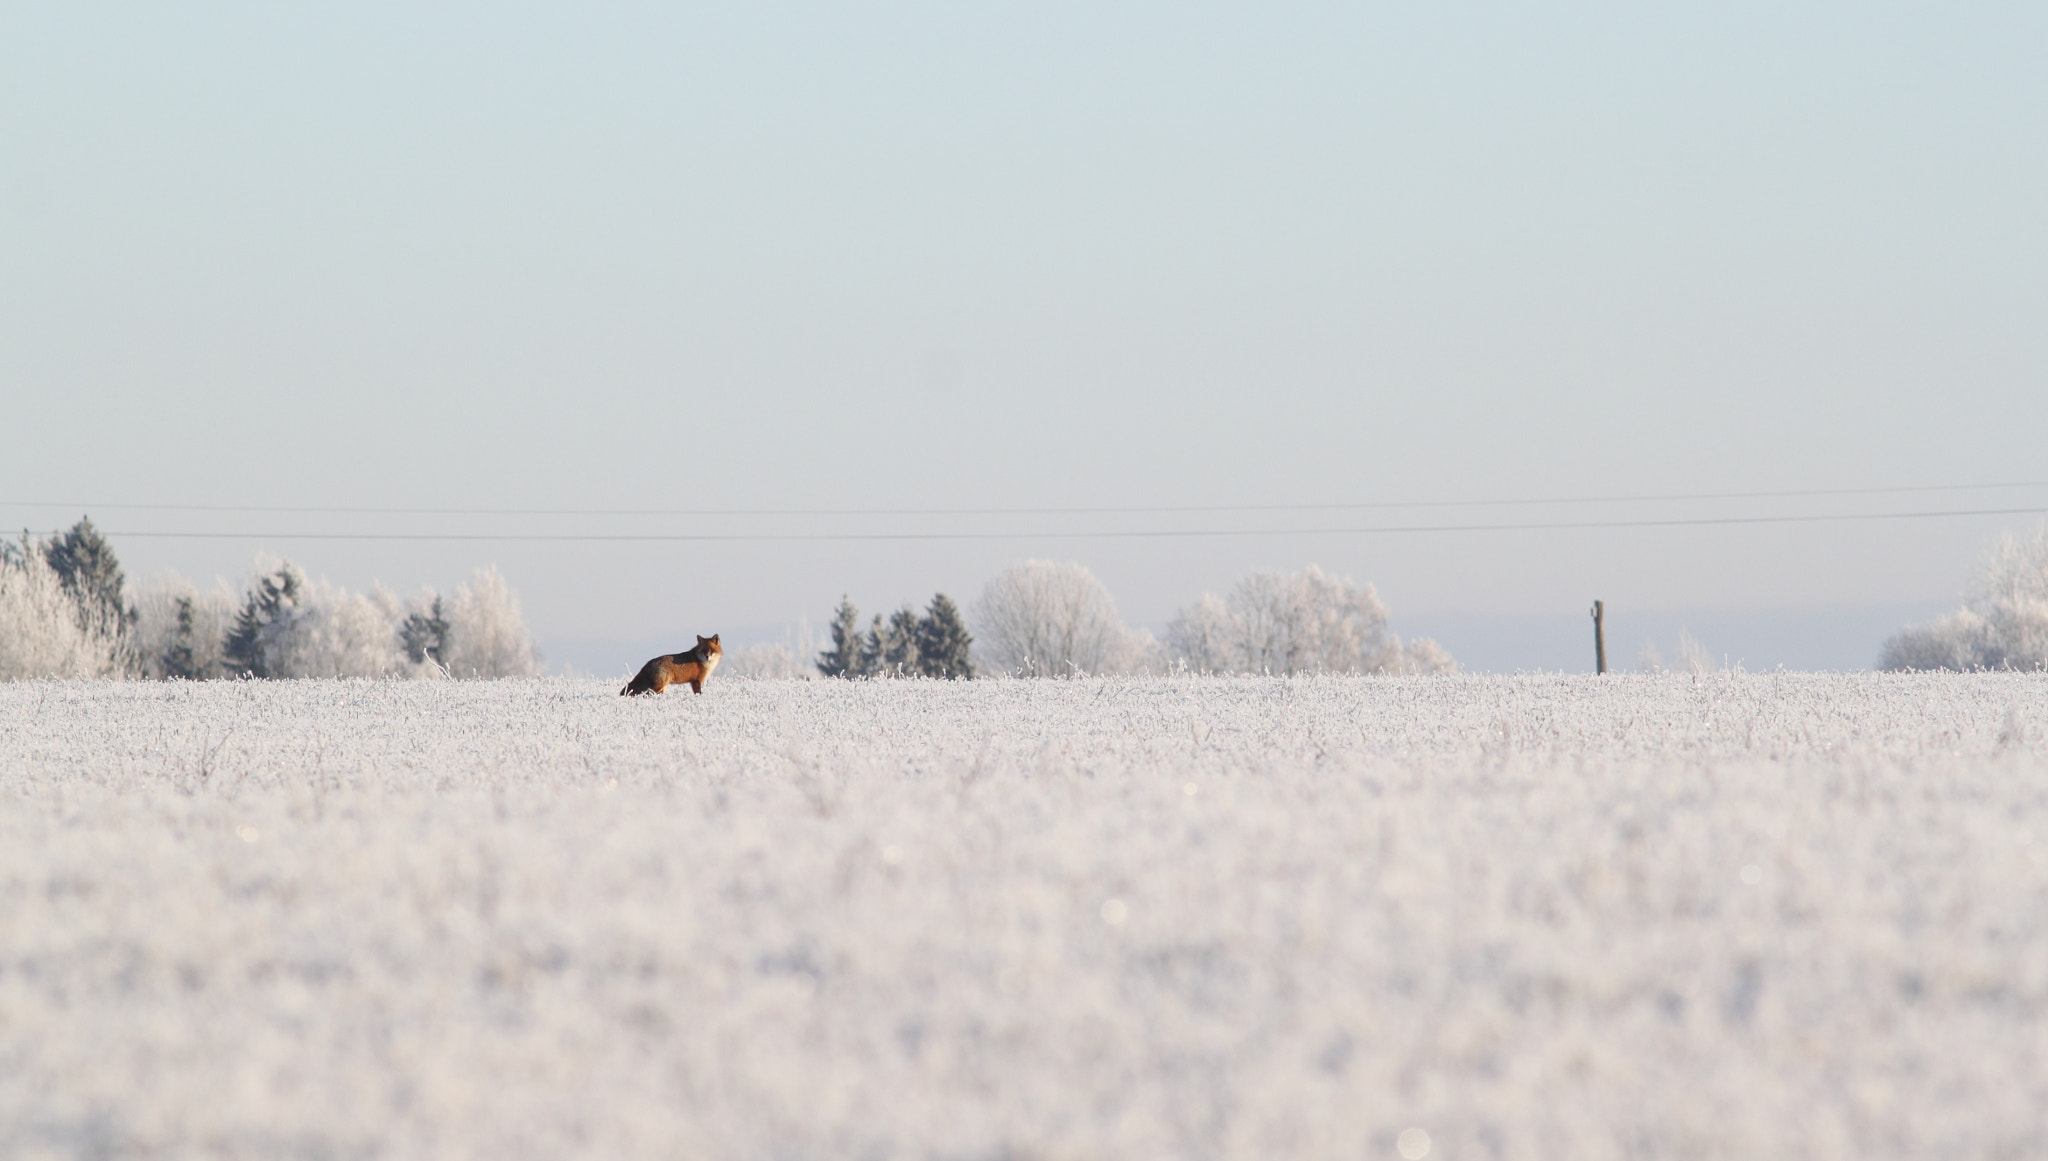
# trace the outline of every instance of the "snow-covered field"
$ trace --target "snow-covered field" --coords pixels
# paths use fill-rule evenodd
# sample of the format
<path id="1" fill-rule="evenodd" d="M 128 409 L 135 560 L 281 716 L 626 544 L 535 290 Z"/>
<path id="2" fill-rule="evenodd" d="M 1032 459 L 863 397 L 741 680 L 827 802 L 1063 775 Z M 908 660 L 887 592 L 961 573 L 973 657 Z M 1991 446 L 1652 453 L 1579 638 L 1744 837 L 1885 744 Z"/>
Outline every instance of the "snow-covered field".
<path id="1" fill-rule="evenodd" d="M 2048 1157 L 2048 676 L 1716 675 L 801 683 L 716 679 L 702 696 L 620 699 L 613 681 L 0 684 L 0 1157 L 1399 1158 Z"/>

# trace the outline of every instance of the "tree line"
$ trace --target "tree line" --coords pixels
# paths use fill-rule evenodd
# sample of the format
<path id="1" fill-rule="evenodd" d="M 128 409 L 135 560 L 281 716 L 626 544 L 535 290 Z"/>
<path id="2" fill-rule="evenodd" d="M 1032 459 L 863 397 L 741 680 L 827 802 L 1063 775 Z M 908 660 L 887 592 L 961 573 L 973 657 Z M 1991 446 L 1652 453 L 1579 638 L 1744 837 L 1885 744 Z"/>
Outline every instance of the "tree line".
<path id="1" fill-rule="evenodd" d="M 939 679 L 970 679 L 975 676 L 971 654 L 972 638 L 956 604 L 942 592 L 935 595 L 922 616 L 908 603 L 885 619 L 878 613 L 865 633 L 860 629 L 859 610 L 844 595 L 829 628 L 833 647 L 819 655 L 815 663 L 821 675 L 840 678 L 916 676 Z"/>
<path id="2" fill-rule="evenodd" d="M 203 592 L 171 576 L 129 594 L 113 549 L 87 519 L 51 538 L 0 545 L 0 676 L 135 676 L 151 678 L 520 676 L 539 671 L 515 596 L 495 569 L 483 569 L 446 599 L 430 590 L 404 601 L 380 587 L 356 594 L 310 579 L 288 561 L 264 565 L 241 592 Z M 1316 570 L 1248 573 L 1222 596 L 1205 595 L 1176 614 L 1162 639 L 1124 623 L 1107 588 L 1084 565 L 1033 560 L 1010 565 L 986 584 L 968 614 L 941 592 L 921 612 L 910 604 L 866 622 L 846 595 L 829 622 L 830 646 L 805 664 L 810 647 L 757 646 L 729 658 L 734 674 L 795 677 L 808 668 L 826 677 L 968 679 L 987 674 L 1029 677 L 1156 673 L 1440 673 L 1456 668 L 1448 654 L 1427 638 L 1405 641 L 1388 631 L 1388 611 L 1372 588 Z M 2013 619 L 1987 604 L 1987 620 L 2000 626 Z"/>
<path id="3" fill-rule="evenodd" d="M 861 627 L 859 610 L 844 596 L 830 623 L 831 646 L 815 659 L 818 673 L 841 678 L 904 676 L 967 678 L 981 672 L 1033 678 L 1168 672 L 1297 674 L 1314 672 L 1441 673 L 1456 669 L 1450 655 L 1429 638 L 1405 641 L 1388 630 L 1388 610 L 1373 589 L 1311 567 L 1297 574 L 1262 570 L 1243 577 L 1222 597 L 1205 595 L 1176 614 L 1163 640 L 1124 623 L 1106 586 L 1083 565 L 1035 560 L 1010 565 L 985 585 L 967 621 L 951 599 L 939 593 L 922 616 L 910 605 Z"/>
<path id="4" fill-rule="evenodd" d="M 0 677 L 136 677 L 160 679 L 331 677 L 488 677 L 532 675 L 539 665 L 515 595 L 496 569 L 481 569 L 448 599 L 430 590 L 404 601 L 378 586 L 365 595 L 309 579 L 289 561 L 263 566 L 239 595 L 221 587 L 206 593 L 171 575 L 130 591 L 113 549 L 87 518 L 55 537 L 0 544 Z"/>

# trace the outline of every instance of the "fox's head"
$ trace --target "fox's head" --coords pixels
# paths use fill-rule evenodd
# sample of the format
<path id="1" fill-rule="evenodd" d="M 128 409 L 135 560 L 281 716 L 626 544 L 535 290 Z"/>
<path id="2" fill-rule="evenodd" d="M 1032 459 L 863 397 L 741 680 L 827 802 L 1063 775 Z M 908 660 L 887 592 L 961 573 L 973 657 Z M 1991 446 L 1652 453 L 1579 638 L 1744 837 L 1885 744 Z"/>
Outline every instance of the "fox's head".
<path id="1" fill-rule="evenodd" d="M 707 655 L 723 655 L 718 634 L 707 637 L 701 635 L 697 636 L 697 649 Z"/>

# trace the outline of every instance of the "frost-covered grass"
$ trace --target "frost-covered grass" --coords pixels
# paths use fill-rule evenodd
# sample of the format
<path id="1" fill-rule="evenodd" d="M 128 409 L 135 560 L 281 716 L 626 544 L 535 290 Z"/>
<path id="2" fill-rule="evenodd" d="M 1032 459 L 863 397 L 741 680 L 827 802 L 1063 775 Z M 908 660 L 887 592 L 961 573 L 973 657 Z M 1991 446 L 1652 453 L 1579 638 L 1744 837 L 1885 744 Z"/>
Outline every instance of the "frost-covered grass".
<path id="1" fill-rule="evenodd" d="M 1702 677 L 1367 677 L 847 683 L 714 680 L 705 694 L 620 699 L 615 681 L 0 684 L 0 1157 L 1394 1158 L 1404 1129 L 1427 1131 L 1431 1158 L 2044 1157 L 2048 1140 L 2048 676 L 2024 675 L 1713 675 Z"/>

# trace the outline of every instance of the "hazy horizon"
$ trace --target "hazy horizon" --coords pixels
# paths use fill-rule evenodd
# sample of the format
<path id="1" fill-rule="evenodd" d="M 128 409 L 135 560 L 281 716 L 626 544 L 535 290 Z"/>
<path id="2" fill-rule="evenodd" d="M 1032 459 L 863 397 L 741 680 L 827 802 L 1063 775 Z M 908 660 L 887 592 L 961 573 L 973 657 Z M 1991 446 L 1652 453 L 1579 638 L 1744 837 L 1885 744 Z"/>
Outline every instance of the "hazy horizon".
<path id="1" fill-rule="evenodd" d="M 1909 625 L 1923 626 L 1954 607 L 1956 601 L 1857 607 L 1757 609 L 1607 609 L 1605 620 L 1610 671 L 1643 672 L 1648 664 L 1682 672 L 1686 670 L 1685 643 L 1692 641 L 1711 667 L 1759 672 L 1777 669 L 1838 672 L 1875 669 L 1883 641 Z M 1510 614 L 1449 611 L 1405 616 L 1393 609 L 1389 628 L 1403 638 L 1428 637 L 1445 646 L 1462 671 L 1478 673 L 1592 672 L 1594 665 L 1593 633 L 1588 610 L 1575 614 Z M 829 610 L 818 615 L 754 624 L 683 624 L 617 638 L 557 637 L 536 642 L 549 673 L 611 677 L 635 670 L 651 652 L 689 646 L 694 633 L 720 631 L 728 648 L 766 644 L 787 646 L 806 665 L 828 646 Z M 901 606 L 859 606 L 863 621 Z M 1138 626 L 1164 641 L 1167 627 L 1163 621 Z"/>

